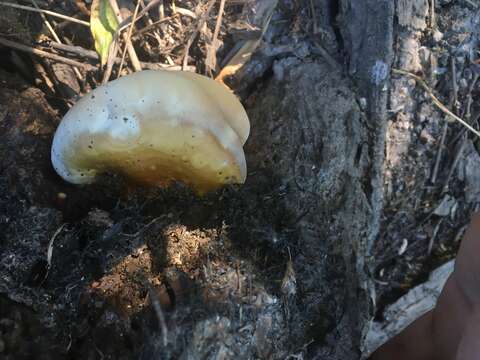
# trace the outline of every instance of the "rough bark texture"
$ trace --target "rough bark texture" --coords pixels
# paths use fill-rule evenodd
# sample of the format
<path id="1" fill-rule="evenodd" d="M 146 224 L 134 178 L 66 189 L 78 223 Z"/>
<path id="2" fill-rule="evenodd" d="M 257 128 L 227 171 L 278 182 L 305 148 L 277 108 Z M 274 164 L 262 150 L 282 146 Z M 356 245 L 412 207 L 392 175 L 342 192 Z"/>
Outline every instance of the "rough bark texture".
<path id="1" fill-rule="evenodd" d="M 366 114 L 368 121 L 371 166 L 366 188 L 366 194 L 371 207 L 370 229 L 362 243 L 363 249 L 350 258 L 355 267 L 350 272 L 355 278 L 358 288 L 363 289 L 350 299 L 349 306 L 351 320 L 356 319 L 355 323 L 361 333 L 360 339 L 364 337 L 368 328 L 368 317 L 373 309 L 371 305 L 375 298 L 374 287 L 372 282 L 373 268 L 374 264 L 371 257 L 374 244 L 380 230 L 381 216 L 383 209 L 383 171 L 386 125 L 386 113 L 391 66 L 393 59 L 393 45 L 394 1 L 380 0 L 350 1 L 341 1 L 341 16 L 340 27 L 344 41 L 345 49 L 349 56 L 348 62 L 350 73 L 356 80 L 359 88 L 358 95 L 366 99 Z M 364 304 L 359 308 L 355 308 L 357 303 Z"/>
<path id="2" fill-rule="evenodd" d="M 354 358 L 359 348 L 357 341 L 362 330 L 357 318 L 350 318 L 348 299 L 353 292 L 356 299 L 354 312 L 358 314 L 366 311 L 356 291 L 360 288 L 356 275 L 356 256 L 363 257 L 372 219 L 372 211 L 364 191 L 364 179 L 369 176 L 369 145 L 366 126 L 366 117 L 360 110 L 351 89 L 351 82 L 341 73 L 320 62 L 293 65 L 287 59 L 280 72 L 278 63 L 276 76 L 260 94 L 252 111 L 252 137 L 247 149 L 253 169 L 270 169 L 275 176 L 281 179 L 281 191 L 285 192 L 284 198 L 287 209 L 294 213 L 299 231 L 298 242 L 293 250 L 295 256 L 293 261 L 300 291 L 298 304 L 305 309 L 294 315 L 298 318 L 295 322 L 308 324 L 307 319 L 313 320 L 307 331 L 311 333 L 314 340 L 322 341 L 329 329 L 338 328 L 340 336 L 332 336 L 327 339 L 328 349 L 321 350 L 339 359 Z"/>

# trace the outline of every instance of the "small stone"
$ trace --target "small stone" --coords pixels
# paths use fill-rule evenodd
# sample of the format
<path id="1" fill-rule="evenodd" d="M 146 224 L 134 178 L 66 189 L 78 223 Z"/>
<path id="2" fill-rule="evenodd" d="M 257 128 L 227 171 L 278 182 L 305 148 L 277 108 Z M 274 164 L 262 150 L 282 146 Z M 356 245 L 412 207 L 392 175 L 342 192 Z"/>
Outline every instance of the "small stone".
<path id="1" fill-rule="evenodd" d="M 452 211 L 452 209 L 456 207 L 456 199 L 452 197 L 449 195 L 445 195 L 444 197 L 433 213 L 438 216 L 444 217 L 450 215 Z"/>
<path id="2" fill-rule="evenodd" d="M 472 80 L 473 76 L 473 71 L 469 68 L 465 68 L 463 72 L 463 78 L 467 80 L 468 81 Z"/>
<path id="3" fill-rule="evenodd" d="M 433 69 L 433 74 L 438 75 L 442 75 L 446 73 L 447 73 L 448 69 L 445 67 L 437 67 Z"/>
<path id="4" fill-rule="evenodd" d="M 404 238 L 402 241 L 402 245 L 400 247 L 398 251 L 398 255 L 400 256 L 404 254 L 408 247 L 408 240 Z"/>
<path id="5" fill-rule="evenodd" d="M 274 62 L 273 67 L 273 72 L 275 77 L 278 81 L 282 81 L 285 75 L 285 73 L 284 68 L 282 64 L 278 62 Z"/>
<path id="6" fill-rule="evenodd" d="M 468 82 L 465 78 L 461 78 L 459 81 L 459 85 L 458 83 L 460 89 L 467 89 L 469 85 L 468 86 Z"/>
<path id="7" fill-rule="evenodd" d="M 438 42 L 442 40 L 443 38 L 443 33 L 438 30 L 435 30 L 432 36 L 433 40 L 436 42 Z"/>
<path id="8" fill-rule="evenodd" d="M 457 55 L 455 58 L 457 65 L 463 65 L 465 62 L 465 56 L 463 55 Z"/>
<path id="9" fill-rule="evenodd" d="M 428 130 L 424 129 L 422 129 L 420 135 L 420 140 L 425 144 L 429 144 L 434 142 L 434 138 L 431 135 Z"/>
<path id="10" fill-rule="evenodd" d="M 361 110 L 364 111 L 366 110 L 367 106 L 367 99 L 363 97 L 362 97 L 358 99 L 358 102 Z"/>

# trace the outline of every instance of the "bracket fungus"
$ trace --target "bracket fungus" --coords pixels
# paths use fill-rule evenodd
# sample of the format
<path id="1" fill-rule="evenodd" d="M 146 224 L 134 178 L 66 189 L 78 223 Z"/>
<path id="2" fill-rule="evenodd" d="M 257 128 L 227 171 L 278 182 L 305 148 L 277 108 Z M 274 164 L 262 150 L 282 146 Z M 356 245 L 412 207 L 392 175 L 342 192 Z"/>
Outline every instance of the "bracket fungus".
<path id="1" fill-rule="evenodd" d="M 76 184 L 93 183 L 98 175 L 105 172 L 117 172 L 136 182 L 151 185 L 165 186 L 174 181 L 180 181 L 190 186 L 200 194 L 230 183 L 244 183 L 246 176 L 246 164 L 243 146 L 249 134 L 250 127 L 247 115 L 239 100 L 223 85 L 209 78 L 194 73 L 145 70 L 120 78 L 97 88 L 78 101 L 66 114 L 55 133 L 51 153 L 52 163 L 57 173 L 66 181 Z"/>

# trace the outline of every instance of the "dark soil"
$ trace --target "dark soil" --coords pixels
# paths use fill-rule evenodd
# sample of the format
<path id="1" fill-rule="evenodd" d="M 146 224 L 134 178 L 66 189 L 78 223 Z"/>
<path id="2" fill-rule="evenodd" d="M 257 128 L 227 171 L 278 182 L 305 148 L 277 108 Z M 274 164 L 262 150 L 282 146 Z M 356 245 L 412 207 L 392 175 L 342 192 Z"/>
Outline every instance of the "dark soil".
<path id="1" fill-rule="evenodd" d="M 50 168 L 50 143 L 58 117 L 38 90 L 25 86 L 22 92 L 14 76 L 3 72 L 4 88 L 10 90 L 3 92 L 2 153 L 9 154 L 4 158 L 2 177 L 2 228 L 2 288 L 7 295 L 3 300 L 18 310 L 5 313 L 7 323 L 19 328 L 17 335 L 4 337 L 5 351 L 13 357 L 40 351 L 48 358 L 79 357 L 83 358 L 148 356 L 152 352 L 171 358 L 186 356 L 209 359 L 211 352 L 225 351 L 247 358 L 262 351 L 267 356 L 282 357 L 301 348 L 306 337 L 312 342 L 322 341 L 335 322 L 336 292 L 343 298 L 341 249 L 332 249 L 332 259 L 321 260 L 328 244 L 319 244 L 313 232 L 329 233 L 328 228 L 313 230 L 321 211 L 328 215 L 328 205 L 338 207 L 342 202 L 334 194 L 343 191 L 341 172 L 346 158 L 343 142 L 328 144 L 322 137 L 317 140 L 329 158 L 310 159 L 317 149 L 280 148 L 280 143 L 295 143 L 308 133 L 298 131 L 290 120 L 297 107 L 267 115 L 268 102 L 276 102 L 278 90 L 282 91 L 285 107 L 297 100 L 288 100 L 290 94 L 312 90 L 304 75 L 308 69 L 317 74 L 327 73 L 328 69 L 309 65 L 291 75 L 294 91 L 273 86 L 268 95 L 252 112 L 252 119 L 277 119 L 259 124 L 246 150 L 251 160 L 249 177 L 245 186 L 229 188 L 203 198 L 197 198 L 180 185 L 169 189 L 130 189 L 114 178 L 107 184 L 81 188 L 65 184 Z M 319 91 L 334 104 L 323 110 L 325 122 L 332 118 L 328 109 L 345 109 L 346 116 L 351 106 L 334 92 L 318 85 Z M 150 304 L 159 301 L 167 319 L 169 347 L 160 347 L 159 342 L 162 337 L 157 315 Z M 312 182 L 301 164 L 307 160 L 324 166 L 323 183 Z M 43 336 L 24 350 L 20 344 L 29 331 L 36 331 Z M 285 128 L 267 141 L 261 139 L 274 130 L 276 121 Z M 331 123 L 339 139 L 348 130 Z M 54 250 L 49 267 L 47 254 L 50 241 Z M 294 165 L 297 179 L 286 179 Z M 226 333 L 218 334 L 219 318 Z M 325 199 L 323 203 L 316 201 L 321 193 Z M 298 325 L 290 329 L 287 324 L 293 321 Z M 345 87 L 345 100 L 351 95 Z M 349 114 L 346 119 L 359 121 Z M 348 151 L 359 152 L 353 145 Z M 207 337 L 197 339 L 198 332 Z M 218 344 L 225 340 L 225 349 Z M 299 282 L 298 277 L 311 280 Z"/>

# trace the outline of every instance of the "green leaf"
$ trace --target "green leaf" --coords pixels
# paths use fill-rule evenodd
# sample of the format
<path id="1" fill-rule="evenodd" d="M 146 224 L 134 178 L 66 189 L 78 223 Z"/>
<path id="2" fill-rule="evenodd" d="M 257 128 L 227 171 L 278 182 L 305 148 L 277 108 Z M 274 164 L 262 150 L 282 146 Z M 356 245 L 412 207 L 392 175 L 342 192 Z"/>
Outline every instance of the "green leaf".
<path id="1" fill-rule="evenodd" d="M 95 41 L 95 48 L 101 59 L 102 67 L 106 63 L 108 58 L 109 48 L 112 42 L 114 34 L 118 27 L 118 22 L 114 12 L 109 3 L 109 0 L 92 0 L 90 26 L 91 32 Z"/>

